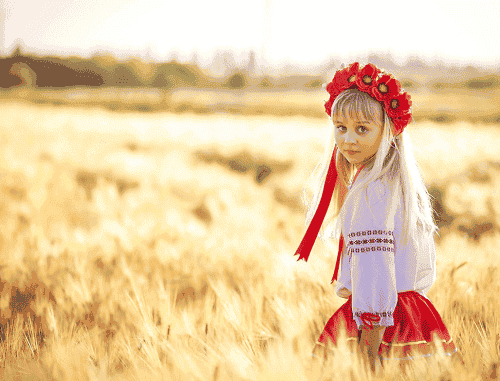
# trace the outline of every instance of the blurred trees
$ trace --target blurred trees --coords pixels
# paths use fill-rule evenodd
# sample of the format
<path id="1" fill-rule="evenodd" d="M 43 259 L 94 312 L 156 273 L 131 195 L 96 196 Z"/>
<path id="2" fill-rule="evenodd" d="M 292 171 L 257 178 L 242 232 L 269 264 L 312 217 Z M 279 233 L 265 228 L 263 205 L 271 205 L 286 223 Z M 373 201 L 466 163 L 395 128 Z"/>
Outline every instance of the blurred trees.
<path id="1" fill-rule="evenodd" d="M 150 64 L 137 57 L 133 57 L 126 61 L 126 65 L 133 70 L 133 71 L 138 77 L 142 83 L 150 83 L 155 72 L 153 65 Z"/>
<path id="2" fill-rule="evenodd" d="M 154 70 L 155 73 L 150 84 L 153 87 L 168 89 L 175 87 L 196 87 L 198 84 L 198 77 L 186 66 L 175 61 L 157 65 Z M 202 73 L 196 73 L 199 75 Z"/>
<path id="3" fill-rule="evenodd" d="M 23 54 L 18 47 L 10 57 L 6 57 L 0 58 L 0 87 L 5 88 L 9 88 L 22 85 L 24 80 L 12 70 L 20 64 L 27 67 L 36 75 L 36 86 L 40 87 L 94 86 L 100 86 L 104 84 L 104 80 L 100 74 L 98 68 L 91 60 L 74 57 L 63 59 L 51 56 L 37 57 Z"/>
<path id="4" fill-rule="evenodd" d="M 257 77 L 255 71 L 255 54 L 251 51 L 248 64 L 240 69 L 231 59 L 231 53 L 218 54 L 215 64 L 222 62 L 226 68 L 222 76 L 213 76 L 206 73 L 196 63 L 181 63 L 173 59 L 168 62 L 161 63 L 145 61 L 139 57 L 132 57 L 126 60 L 119 60 L 109 52 L 102 52 L 95 54 L 90 58 L 45 56 L 41 57 L 24 54 L 18 46 L 9 57 L 0 57 L 0 88 L 10 88 L 19 86 L 23 83 L 21 77 L 12 71 L 13 65 L 20 64 L 27 65 L 37 79 L 37 87 L 44 88 L 48 87 L 59 88 L 77 86 L 144 87 L 151 87 L 169 90 L 181 87 L 189 87 L 238 90 L 248 88 L 259 90 L 270 90 L 276 87 L 277 90 L 300 88 L 305 90 L 318 89 L 324 81 L 323 78 L 297 75 L 272 80 L 269 76 Z"/>
<path id="5" fill-rule="evenodd" d="M 496 88 L 500 86 L 500 76 L 490 75 L 488 76 L 474 78 L 466 82 L 466 86 L 470 89 L 481 89 Z"/>
<path id="6" fill-rule="evenodd" d="M 21 81 L 21 86 L 29 87 L 31 88 L 36 87 L 36 73 L 26 64 L 22 62 L 17 62 L 13 64 L 9 73 L 18 77 Z"/>
<path id="7" fill-rule="evenodd" d="M 244 74 L 239 72 L 230 76 L 230 77 L 224 85 L 228 88 L 231 89 L 241 89 L 247 86 L 247 79 L 246 79 Z"/>
<path id="8" fill-rule="evenodd" d="M 162 63 L 146 61 L 139 57 L 131 57 L 126 60 L 119 60 L 109 52 L 100 52 L 89 58 L 46 56 L 40 57 L 23 53 L 19 44 L 9 57 L 0 57 L 0 88 L 13 88 L 28 83 L 27 78 L 36 78 L 36 88 L 61 88 L 77 86 L 105 87 L 151 87 L 167 91 L 177 88 L 187 87 L 238 90 L 246 89 L 267 91 L 308 90 L 319 90 L 323 84 L 328 81 L 326 77 L 302 74 L 284 70 L 281 76 L 273 77 L 265 73 L 256 74 L 257 65 L 254 51 L 249 53 L 248 64 L 238 67 L 231 52 L 221 52 L 216 55 L 210 69 L 206 71 L 202 70 L 196 60 L 192 63 L 181 63 L 174 59 Z M 470 66 L 465 68 L 447 67 L 438 62 L 433 66 L 428 65 L 417 57 L 410 57 L 406 63 L 398 69 L 402 75 L 402 87 L 413 91 L 422 86 L 426 86 L 436 91 L 457 88 L 473 91 L 482 91 L 500 87 L 500 75 L 496 73 L 486 73 Z M 394 72 L 398 68 L 389 57 L 380 57 L 371 53 L 367 60 Z M 323 68 L 325 72 L 338 69 L 338 64 L 333 62 L 327 67 Z"/>

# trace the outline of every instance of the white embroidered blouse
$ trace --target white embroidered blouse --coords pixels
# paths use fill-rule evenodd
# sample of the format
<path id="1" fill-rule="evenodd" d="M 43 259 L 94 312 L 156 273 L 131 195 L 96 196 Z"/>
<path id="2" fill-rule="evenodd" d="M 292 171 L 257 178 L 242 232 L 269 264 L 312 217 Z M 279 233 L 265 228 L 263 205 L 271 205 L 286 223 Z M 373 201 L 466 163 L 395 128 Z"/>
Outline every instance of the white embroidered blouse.
<path id="1" fill-rule="evenodd" d="M 399 292 L 414 290 L 427 298 L 426 294 L 436 279 L 436 267 L 435 246 L 433 237 L 416 234 L 404 243 L 402 230 L 403 226 L 401 197 L 391 198 L 385 185 L 380 180 L 368 185 L 368 201 L 364 192 L 357 202 L 352 201 L 346 205 L 345 221 L 342 221 L 342 230 L 345 241 L 338 280 L 335 287 L 336 295 L 347 299 L 352 293 L 352 307 L 353 317 L 359 329 L 363 324 L 360 314 L 367 312 L 380 316 L 379 326 L 394 326 L 393 313 L 397 304 Z"/>

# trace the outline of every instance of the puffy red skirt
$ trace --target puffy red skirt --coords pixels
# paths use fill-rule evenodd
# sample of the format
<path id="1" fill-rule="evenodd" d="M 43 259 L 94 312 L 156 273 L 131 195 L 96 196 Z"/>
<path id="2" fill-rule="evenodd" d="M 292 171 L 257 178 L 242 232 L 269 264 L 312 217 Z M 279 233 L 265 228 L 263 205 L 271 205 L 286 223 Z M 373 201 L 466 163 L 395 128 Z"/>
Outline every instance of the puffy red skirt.
<path id="1" fill-rule="evenodd" d="M 393 315 L 394 319 L 394 325 L 386 328 L 378 353 L 381 359 L 396 358 L 402 360 L 410 360 L 418 356 L 429 356 L 435 352 L 432 335 L 436 335 L 436 339 L 442 343 L 445 354 L 450 356 L 457 351 L 452 339 L 439 314 L 430 301 L 414 290 L 398 293 L 398 301 Z M 361 334 L 353 317 L 351 296 L 349 296 L 348 301 L 340 307 L 328 321 L 317 343 L 321 346 L 337 345 L 337 337 L 342 325 L 346 327 L 347 340 L 352 352 L 357 350 Z"/>

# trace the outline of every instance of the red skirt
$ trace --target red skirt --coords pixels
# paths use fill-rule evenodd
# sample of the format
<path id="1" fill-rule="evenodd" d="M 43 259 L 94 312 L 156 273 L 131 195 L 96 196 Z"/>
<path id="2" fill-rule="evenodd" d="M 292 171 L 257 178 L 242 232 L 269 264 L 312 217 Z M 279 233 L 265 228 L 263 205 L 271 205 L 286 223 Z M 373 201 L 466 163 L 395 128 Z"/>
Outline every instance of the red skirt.
<path id="1" fill-rule="evenodd" d="M 398 301 L 393 314 L 394 325 L 386 328 L 378 353 L 381 359 L 396 358 L 402 360 L 410 360 L 418 356 L 429 356 L 436 351 L 433 342 L 433 335 L 437 335 L 436 339 L 443 344 L 444 353 L 450 356 L 457 351 L 452 339 L 439 314 L 430 301 L 414 290 L 398 293 Z M 328 321 L 316 344 L 327 347 L 331 344 L 337 346 L 337 336 L 343 324 L 346 329 L 348 345 L 354 353 L 357 349 L 361 334 L 353 317 L 351 296 L 349 296 L 348 301 L 340 307 Z"/>

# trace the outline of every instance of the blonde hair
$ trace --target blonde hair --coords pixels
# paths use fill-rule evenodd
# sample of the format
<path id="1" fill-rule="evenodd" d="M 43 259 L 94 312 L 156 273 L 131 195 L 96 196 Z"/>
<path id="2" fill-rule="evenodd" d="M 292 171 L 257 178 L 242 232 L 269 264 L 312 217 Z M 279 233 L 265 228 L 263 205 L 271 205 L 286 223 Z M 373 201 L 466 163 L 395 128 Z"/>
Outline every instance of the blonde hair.
<path id="1" fill-rule="evenodd" d="M 350 116 L 363 116 L 363 120 L 375 120 L 379 117 L 383 119 L 383 135 L 377 154 L 364 166 L 368 171 L 364 176 L 359 178 L 343 201 L 341 189 L 346 190 L 348 179 L 354 174 L 354 168 L 337 149 L 336 159 L 338 178 L 331 202 L 319 233 L 320 239 L 324 242 L 331 238 L 340 238 L 341 221 L 344 217 L 346 200 L 351 198 L 361 197 L 363 193 L 368 197 L 367 188 L 370 183 L 380 179 L 388 188 L 392 197 L 402 197 L 403 213 L 403 236 L 406 240 L 420 230 L 432 236 L 437 230 L 434 220 L 430 197 L 425 185 L 413 153 L 410 137 L 406 131 L 395 137 L 393 133 L 393 124 L 380 103 L 367 94 L 357 89 L 348 89 L 341 93 L 334 101 L 330 118 L 330 128 L 328 141 L 321 159 L 314 169 L 301 194 L 301 198 L 307 209 L 306 216 L 306 226 L 310 223 L 320 201 L 328 169 L 335 145 L 333 117 L 340 114 Z"/>

